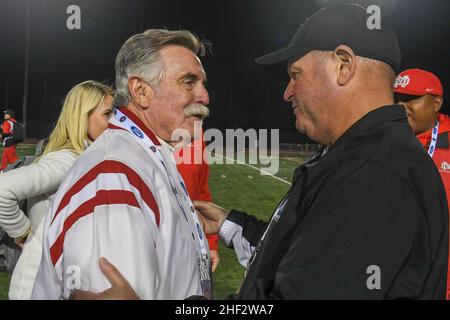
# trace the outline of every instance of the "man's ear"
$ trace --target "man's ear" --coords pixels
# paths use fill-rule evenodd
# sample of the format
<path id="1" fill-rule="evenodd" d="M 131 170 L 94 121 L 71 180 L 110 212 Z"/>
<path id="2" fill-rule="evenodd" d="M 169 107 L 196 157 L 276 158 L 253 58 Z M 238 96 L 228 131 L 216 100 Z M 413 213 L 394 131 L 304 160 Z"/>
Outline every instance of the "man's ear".
<path id="1" fill-rule="evenodd" d="M 334 50 L 334 54 L 333 56 L 338 65 L 337 68 L 337 85 L 343 86 L 349 83 L 356 73 L 357 60 L 356 56 L 351 48 L 345 45 L 340 45 Z"/>
<path id="2" fill-rule="evenodd" d="M 434 96 L 433 99 L 433 108 L 435 112 L 437 112 L 441 109 L 443 102 L 443 97 L 441 96 Z"/>
<path id="3" fill-rule="evenodd" d="M 152 101 L 154 94 L 154 90 L 148 84 L 138 77 L 130 77 L 128 80 L 128 85 L 132 101 L 138 106 L 144 109 L 150 108 L 151 99 Z"/>

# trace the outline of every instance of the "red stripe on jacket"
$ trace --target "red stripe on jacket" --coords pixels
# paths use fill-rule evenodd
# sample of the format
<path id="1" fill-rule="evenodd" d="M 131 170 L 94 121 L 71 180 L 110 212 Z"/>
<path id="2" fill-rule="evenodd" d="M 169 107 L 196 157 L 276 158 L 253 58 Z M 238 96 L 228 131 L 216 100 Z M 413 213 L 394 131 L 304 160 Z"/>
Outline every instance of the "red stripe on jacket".
<path id="1" fill-rule="evenodd" d="M 53 265 L 55 265 L 61 256 L 63 251 L 63 247 L 66 234 L 75 223 L 82 218 L 94 212 L 95 207 L 103 205 L 121 204 L 125 204 L 139 208 L 140 208 L 135 196 L 131 191 L 117 190 L 99 190 L 94 197 L 81 204 L 72 214 L 65 219 L 62 232 L 59 235 L 57 239 L 52 245 L 50 249 L 50 254 Z"/>
<path id="2" fill-rule="evenodd" d="M 155 199 L 151 191 L 139 175 L 132 169 L 126 165 L 124 163 L 112 160 L 105 160 L 98 164 L 90 170 L 71 187 L 63 197 L 56 211 L 51 224 L 53 223 L 57 216 L 68 204 L 73 196 L 82 190 L 88 184 L 96 179 L 100 174 L 107 173 L 121 173 L 125 175 L 132 186 L 139 190 L 143 201 L 149 206 L 154 213 L 157 226 L 159 227 L 160 217 L 160 213 Z"/>

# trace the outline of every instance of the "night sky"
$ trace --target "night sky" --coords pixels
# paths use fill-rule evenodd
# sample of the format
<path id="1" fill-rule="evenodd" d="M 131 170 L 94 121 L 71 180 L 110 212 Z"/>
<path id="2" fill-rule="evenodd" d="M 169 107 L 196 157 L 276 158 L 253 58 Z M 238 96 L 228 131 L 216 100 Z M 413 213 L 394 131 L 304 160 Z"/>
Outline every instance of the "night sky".
<path id="1" fill-rule="evenodd" d="M 165 0 L 31 0 L 30 15 L 29 79 L 27 130 L 28 137 L 46 137 L 58 115 L 65 95 L 72 86 L 84 80 L 93 79 L 110 84 L 114 83 L 114 59 L 122 43 L 130 36 L 149 28 L 188 29 L 213 43 L 213 53 L 203 60 L 208 77 L 207 87 L 211 98 L 211 115 L 205 123 L 206 128 L 280 128 L 282 142 L 300 142 L 306 139 L 295 132 L 294 119 L 290 106 L 282 101 L 282 93 L 287 82 L 287 75 L 282 79 L 275 79 L 253 62 L 254 58 L 287 45 L 302 21 L 324 5 L 344 1 L 332 0 L 191 0 L 187 1 Z M 380 5 L 382 14 L 388 16 L 397 31 L 403 58 L 403 69 L 416 67 L 432 71 L 442 80 L 444 88 L 444 112 L 449 113 L 450 97 L 447 91 L 450 87 L 450 0 L 354 0 L 349 2 Z M 21 121 L 24 78 L 27 0 L 0 0 L 0 106 L 14 109 Z M 67 30 L 67 7 L 74 4 L 81 8 L 81 30 Z"/>

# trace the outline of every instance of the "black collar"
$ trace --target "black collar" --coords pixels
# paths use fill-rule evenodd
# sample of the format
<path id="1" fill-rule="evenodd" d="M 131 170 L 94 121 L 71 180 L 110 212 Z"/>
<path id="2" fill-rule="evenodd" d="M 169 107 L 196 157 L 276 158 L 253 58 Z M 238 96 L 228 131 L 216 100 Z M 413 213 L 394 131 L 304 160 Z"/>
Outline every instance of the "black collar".
<path id="1" fill-rule="evenodd" d="M 332 145 L 328 147 L 323 146 L 320 151 L 316 154 L 307 162 L 298 167 L 295 171 L 293 177 L 293 181 L 296 181 L 301 174 L 309 168 L 315 165 L 335 149 L 341 145 L 344 145 L 356 137 L 367 134 L 372 128 L 376 128 L 383 123 L 390 121 L 400 121 L 407 124 L 407 118 L 405 108 L 400 105 L 390 105 L 378 108 L 368 113 L 355 123 Z"/>
<path id="2" fill-rule="evenodd" d="M 404 107 L 400 105 L 388 105 L 376 109 L 370 112 L 365 115 L 351 126 L 331 147 L 330 145 L 330 151 L 347 142 L 353 139 L 354 137 L 359 136 L 368 132 L 372 129 L 376 127 L 385 122 L 392 121 L 396 121 L 407 122 L 407 117 L 406 112 Z"/>

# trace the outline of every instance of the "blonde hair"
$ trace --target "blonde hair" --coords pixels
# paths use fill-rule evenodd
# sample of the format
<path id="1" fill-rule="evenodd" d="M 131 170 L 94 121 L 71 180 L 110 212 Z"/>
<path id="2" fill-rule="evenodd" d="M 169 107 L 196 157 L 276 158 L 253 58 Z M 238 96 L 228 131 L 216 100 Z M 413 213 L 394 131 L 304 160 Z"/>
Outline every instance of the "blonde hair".
<path id="1" fill-rule="evenodd" d="M 80 155 L 86 148 L 86 141 L 89 145 L 88 132 L 88 117 L 103 101 L 106 95 L 114 96 L 114 90 L 106 85 L 92 80 L 88 80 L 74 86 L 68 93 L 64 101 L 61 112 L 54 129 L 49 137 L 49 141 L 42 155 L 43 156 L 51 152 L 63 149 L 69 149 Z"/>

